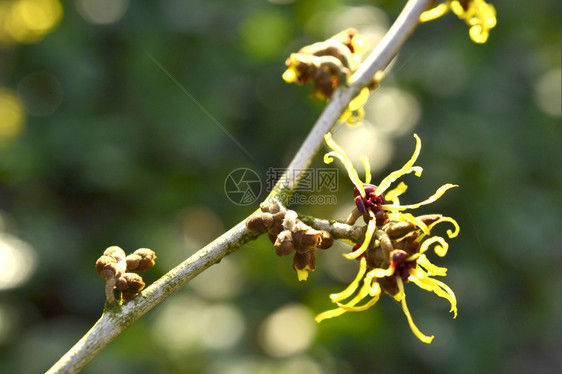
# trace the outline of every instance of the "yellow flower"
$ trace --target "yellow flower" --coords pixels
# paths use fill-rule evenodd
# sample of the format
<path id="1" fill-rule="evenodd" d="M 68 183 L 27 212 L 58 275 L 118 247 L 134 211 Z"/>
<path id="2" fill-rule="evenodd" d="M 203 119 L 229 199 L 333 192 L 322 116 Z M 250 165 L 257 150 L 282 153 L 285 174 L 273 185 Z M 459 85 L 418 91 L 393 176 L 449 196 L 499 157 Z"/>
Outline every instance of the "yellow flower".
<path id="1" fill-rule="evenodd" d="M 361 181 L 356 170 L 342 148 L 338 146 L 329 132 L 325 137 L 326 143 L 333 150 L 325 155 L 324 162 L 331 163 L 335 157 L 343 163 L 351 180 L 355 186 L 355 208 L 348 219 L 348 223 L 353 224 L 361 215 L 367 224 L 364 243 L 356 246 L 353 251 L 345 256 L 350 259 L 358 259 L 360 263 L 358 274 L 354 280 L 344 291 L 329 296 L 338 307 L 320 314 L 315 318 L 319 322 L 325 319 L 335 317 L 349 311 L 361 311 L 367 309 L 376 303 L 383 292 L 388 293 L 400 302 L 412 330 L 419 339 L 428 344 L 433 338 L 422 333 L 414 323 L 406 303 L 404 284 L 410 281 L 425 290 L 430 291 L 448 300 L 455 317 L 457 312 L 455 295 L 447 285 L 432 276 L 446 276 L 446 268 L 439 267 L 431 263 L 425 254 L 431 247 L 438 256 L 445 257 L 449 245 L 443 237 L 430 235 L 432 228 L 440 222 L 449 222 L 454 226 L 454 230 L 447 230 L 448 238 L 456 237 L 460 229 L 455 219 L 437 214 L 431 215 L 415 216 L 404 211 L 432 203 L 438 199 L 449 189 L 458 186 L 451 184 L 442 185 L 432 196 L 417 204 L 401 205 L 398 197 L 406 191 L 407 186 L 402 182 L 395 188 L 387 192 L 392 183 L 403 175 L 414 172 L 417 177 L 421 176 L 422 168 L 414 165 L 421 150 L 421 140 L 415 134 L 416 146 L 414 153 L 408 162 L 400 169 L 391 173 L 377 186 L 370 184 L 371 177 L 369 164 L 367 158 L 361 158 L 365 168 L 365 182 Z"/>
<path id="2" fill-rule="evenodd" d="M 470 27 L 469 34 L 472 40 L 476 43 L 485 43 L 489 35 L 489 30 L 495 27 L 497 22 L 496 17 L 496 11 L 494 6 L 485 2 L 484 0 L 448 0 L 444 3 L 442 3 L 431 9 L 423 13 L 420 17 L 420 22 L 427 22 L 443 16 L 451 10 L 461 19 L 465 20 L 466 24 Z"/>

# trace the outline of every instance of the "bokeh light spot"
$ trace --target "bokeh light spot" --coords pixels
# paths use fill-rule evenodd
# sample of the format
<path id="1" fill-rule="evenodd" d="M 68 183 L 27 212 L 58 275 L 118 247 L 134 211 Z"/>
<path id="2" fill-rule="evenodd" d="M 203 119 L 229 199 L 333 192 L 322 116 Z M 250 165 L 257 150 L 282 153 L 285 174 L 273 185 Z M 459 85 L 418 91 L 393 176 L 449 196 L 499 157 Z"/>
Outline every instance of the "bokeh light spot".
<path id="1" fill-rule="evenodd" d="M 313 315 L 309 309 L 299 304 L 291 304 L 282 307 L 269 316 L 260 326 L 259 335 L 260 343 L 262 347 L 270 356 L 279 357 L 288 356 L 303 351 L 309 347 L 315 337 L 317 328 Z"/>
<path id="2" fill-rule="evenodd" d="M 384 133 L 366 120 L 362 123 L 352 127 L 348 127 L 343 131 L 339 131 L 333 134 L 334 139 L 346 152 L 349 158 L 354 164 L 359 173 L 360 177 L 363 177 L 363 168 L 361 162 L 361 156 L 365 156 L 369 159 L 372 173 L 382 170 L 387 165 L 391 158 L 394 149 L 392 143 Z"/>
<path id="3" fill-rule="evenodd" d="M 191 249 L 199 249 L 220 235 L 224 230 L 224 225 L 221 218 L 210 208 L 203 206 L 192 206 L 181 211 L 178 215 L 178 222 L 185 240 L 186 246 Z"/>
<path id="4" fill-rule="evenodd" d="M 201 330 L 201 341 L 207 348 L 214 349 L 223 349 L 231 347 L 239 341 L 245 329 L 245 321 L 240 311 L 232 305 L 224 303 L 221 304 L 211 305 L 207 307 L 203 316 L 203 326 Z"/>
<path id="5" fill-rule="evenodd" d="M 237 308 L 227 303 L 210 303 L 193 295 L 184 295 L 176 297 L 161 308 L 156 318 L 153 331 L 155 339 L 165 350 L 178 355 L 198 349 L 227 349 L 237 343 L 244 333 L 246 324 L 243 316 Z"/>
<path id="6" fill-rule="evenodd" d="M 416 98 L 412 95 L 402 90 L 391 87 L 384 87 L 372 96 L 365 106 L 365 115 L 366 119 L 383 132 L 391 136 L 399 136 L 409 133 L 413 127 L 417 124 L 421 114 L 421 107 Z"/>
<path id="7" fill-rule="evenodd" d="M 561 102 L 562 98 L 561 91 L 561 69 L 553 69 L 540 76 L 535 85 L 535 99 L 539 107 L 546 113 L 552 116 L 561 116 Z"/>
<path id="8" fill-rule="evenodd" d="M 208 269 L 192 280 L 189 285 L 193 290 L 206 299 L 219 300 L 227 299 L 235 297 L 240 294 L 243 288 L 243 277 L 236 263 L 231 259 L 223 258 L 220 263 Z"/>
<path id="9" fill-rule="evenodd" d="M 290 24 L 288 19 L 280 12 L 273 10 L 264 10 L 256 12 L 248 17 L 244 22 L 240 30 L 240 35 L 242 40 L 242 44 L 248 53 L 253 57 L 257 59 L 269 59 L 278 57 L 285 47 L 289 39 L 290 33 Z"/>
<path id="10" fill-rule="evenodd" d="M 36 255 L 31 246 L 19 239 L 7 234 L 0 234 L 0 259 L 3 259 L 0 262 L 0 290 L 12 289 L 25 283 L 30 278 L 34 271 L 36 266 Z"/>
<path id="11" fill-rule="evenodd" d="M 61 3 L 57 0 L 17 0 L 3 5 L 0 9 L 0 40 L 7 44 L 20 43 L 31 43 L 39 41 L 56 27 L 62 18 L 63 10 Z"/>
<path id="12" fill-rule="evenodd" d="M 5 143 L 14 139 L 23 129 L 26 117 L 23 104 L 13 91 L 5 88 L 0 88 L 0 143 Z"/>
<path id="13" fill-rule="evenodd" d="M 127 0 L 78 0 L 76 3 L 77 8 L 81 16 L 88 22 L 94 24 L 110 24 L 119 21 L 125 13 L 128 7 L 129 1 Z"/>

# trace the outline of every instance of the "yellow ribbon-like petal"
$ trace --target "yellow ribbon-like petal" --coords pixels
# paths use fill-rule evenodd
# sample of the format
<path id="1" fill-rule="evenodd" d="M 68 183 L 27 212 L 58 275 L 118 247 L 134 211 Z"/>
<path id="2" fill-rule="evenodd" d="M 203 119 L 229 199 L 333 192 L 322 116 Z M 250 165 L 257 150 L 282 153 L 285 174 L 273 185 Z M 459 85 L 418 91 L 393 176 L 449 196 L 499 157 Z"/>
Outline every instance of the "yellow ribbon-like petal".
<path id="1" fill-rule="evenodd" d="M 324 161 L 327 165 L 333 162 L 333 157 L 338 158 L 342 163 L 346 169 L 349 177 L 353 184 L 356 186 L 362 197 L 366 197 L 364 189 L 363 183 L 359 178 L 357 172 L 353 166 L 352 162 L 350 160 L 347 156 L 344 150 L 334 141 L 330 132 L 329 132 L 324 136 L 326 144 L 334 151 L 328 153 L 324 155 Z"/>
<path id="2" fill-rule="evenodd" d="M 450 0 L 445 3 L 440 4 L 435 7 L 424 12 L 420 15 L 420 22 L 426 22 L 434 20 L 448 13 L 450 9 Z"/>
<path id="3" fill-rule="evenodd" d="M 398 197 L 404 193 L 405 193 L 408 187 L 404 182 L 400 182 L 398 186 L 389 191 L 385 193 L 385 198 L 387 201 L 391 201 L 394 205 L 400 205 L 399 199 Z"/>
<path id="4" fill-rule="evenodd" d="M 430 262 L 426 255 L 424 254 L 420 254 L 418 260 L 417 259 L 417 264 L 423 267 L 427 272 L 429 276 L 446 276 L 447 270 L 447 268 L 437 266 Z"/>
<path id="5" fill-rule="evenodd" d="M 371 217 L 367 226 L 367 229 L 365 233 L 365 239 L 361 246 L 356 250 L 350 253 L 343 255 L 348 259 L 356 259 L 362 255 L 366 251 L 370 244 L 374 233 L 376 229 L 376 220 L 372 211 L 369 211 L 369 214 Z"/>
<path id="6" fill-rule="evenodd" d="M 344 291 L 330 295 L 330 299 L 334 302 L 338 302 L 344 300 L 352 295 L 357 289 L 362 278 L 366 271 L 366 260 L 367 259 L 363 258 L 360 260 L 360 264 L 358 272 L 355 278 Z"/>
<path id="7" fill-rule="evenodd" d="M 375 194 L 379 196 L 387 190 L 394 181 L 403 175 L 414 172 L 417 177 L 421 176 L 423 169 L 418 166 L 414 166 L 414 162 L 415 163 L 420 153 L 421 149 L 421 141 L 417 134 L 414 134 L 414 138 L 416 139 L 416 146 L 413 154 L 409 161 L 400 169 L 391 173 L 383 179 L 376 189 Z"/>
<path id="8" fill-rule="evenodd" d="M 418 208 L 423 205 L 427 205 L 432 203 L 439 199 L 446 191 L 452 188 L 458 187 L 458 185 L 450 184 L 445 184 L 438 189 L 434 194 L 425 200 L 416 204 L 404 205 L 394 206 L 396 205 L 382 205 L 383 208 L 388 210 L 395 211 L 400 211 L 410 209 L 414 209 Z"/>
<path id="9" fill-rule="evenodd" d="M 423 342 L 428 344 L 431 343 L 435 336 L 428 336 L 422 333 L 414 323 L 406 302 L 406 297 L 403 284 L 401 277 L 397 276 L 396 278 L 399 291 L 399 295 L 401 296 L 401 303 L 404 314 L 405 314 L 412 332 Z"/>
<path id="10" fill-rule="evenodd" d="M 455 319 L 457 315 L 457 304 L 456 297 L 454 293 L 451 288 L 446 285 L 445 283 L 433 278 L 432 278 L 420 269 L 416 269 L 410 276 L 408 279 L 419 287 L 425 290 L 433 292 L 440 297 L 444 298 L 450 302 L 451 307 L 450 312 L 453 312 Z"/>
<path id="11" fill-rule="evenodd" d="M 432 237 L 427 239 L 421 243 L 419 252 L 423 254 L 428 250 L 431 245 L 435 245 L 434 247 L 434 251 L 439 257 L 444 257 L 448 251 L 449 245 L 443 237 L 437 236 Z"/>

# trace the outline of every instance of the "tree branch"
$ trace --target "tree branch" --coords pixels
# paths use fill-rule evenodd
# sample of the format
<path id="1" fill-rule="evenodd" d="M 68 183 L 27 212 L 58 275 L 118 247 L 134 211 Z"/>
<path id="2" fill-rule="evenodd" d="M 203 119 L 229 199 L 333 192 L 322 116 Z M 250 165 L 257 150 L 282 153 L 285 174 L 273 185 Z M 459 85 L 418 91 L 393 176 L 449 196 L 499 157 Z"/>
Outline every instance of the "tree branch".
<path id="1" fill-rule="evenodd" d="M 159 279 L 130 301 L 122 305 L 108 305 L 100 318 L 94 325 L 47 373 L 77 373 L 89 362 L 108 344 L 133 323 L 155 306 L 177 290 L 190 280 L 247 242 L 256 238 L 259 235 L 246 229 L 244 220 L 203 248 Z M 430 5 L 431 0 L 410 0 L 388 32 L 352 78 L 352 82 L 348 88 L 342 87 L 336 91 L 285 172 L 298 175 L 294 171 L 307 169 L 322 145 L 324 136 L 336 123 L 353 98 L 365 87 L 371 83 L 376 72 L 385 68 L 418 24 L 419 15 Z M 334 227 L 333 236 L 343 238 L 351 233 L 350 237 L 360 239 L 360 229 L 339 223 L 317 220 L 318 227 Z M 300 181 L 289 178 L 290 184 L 276 184 L 268 198 L 276 198 L 285 203 L 294 192 Z"/>

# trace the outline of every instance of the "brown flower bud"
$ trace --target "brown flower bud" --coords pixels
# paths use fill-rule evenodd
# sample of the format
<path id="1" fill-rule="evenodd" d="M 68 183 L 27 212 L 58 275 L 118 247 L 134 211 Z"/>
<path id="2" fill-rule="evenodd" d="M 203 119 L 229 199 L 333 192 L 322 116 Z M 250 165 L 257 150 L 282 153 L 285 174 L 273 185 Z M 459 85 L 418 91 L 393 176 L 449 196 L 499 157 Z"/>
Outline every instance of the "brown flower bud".
<path id="1" fill-rule="evenodd" d="M 250 217 L 248 219 L 246 222 L 246 226 L 250 231 L 259 232 L 265 232 L 273 223 L 273 218 L 272 214 L 268 213 L 260 213 L 262 214 L 257 214 Z"/>
<path id="2" fill-rule="evenodd" d="M 267 212 L 268 213 L 274 214 L 284 210 L 280 205 L 278 202 L 274 201 L 273 203 L 269 203 L 265 202 L 260 205 L 260 209 L 265 213 Z"/>
<path id="3" fill-rule="evenodd" d="M 96 261 L 96 270 L 101 277 L 105 280 L 110 279 L 114 277 L 119 277 L 124 269 L 124 266 L 116 261 L 114 257 L 103 255 Z"/>
<path id="4" fill-rule="evenodd" d="M 138 274 L 134 273 L 124 273 L 122 277 L 117 280 L 116 288 L 122 292 L 123 301 L 127 301 L 131 299 L 139 293 L 145 286 L 143 279 Z"/>
<path id="5" fill-rule="evenodd" d="M 400 238 L 417 229 L 415 225 L 409 222 L 401 221 L 393 222 L 388 225 L 384 230 L 388 235 L 390 239 L 396 239 Z"/>
<path id="6" fill-rule="evenodd" d="M 322 231 L 319 231 L 321 239 L 320 241 L 319 248 L 324 249 L 326 249 L 332 246 L 334 241 L 333 238 L 330 233 L 324 230 L 320 230 Z"/>
<path id="7" fill-rule="evenodd" d="M 290 253 L 294 248 L 293 237 L 290 231 L 287 230 L 280 233 L 276 238 L 274 245 L 274 247 L 278 256 L 284 256 Z"/>
<path id="8" fill-rule="evenodd" d="M 440 214 L 429 214 L 427 215 L 417 216 L 416 218 L 422 221 L 424 224 L 429 225 L 430 225 L 435 222 L 442 218 L 442 215 Z"/>
<path id="9" fill-rule="evenodd" d="M 298 227 L 301 229 L 293 233 L 293 239 L 295 243 L 296 248 L 301 251 L 305 251 L 313 249 L 320 243 L 321 237 L 319 232 L 303 224 L 305 227 Z"/>
<path id="10" fill-rule="evenodd" d="M 293 266 L 294 270 L 315 270 L 316 267 L 316 263 L 314 251 L 307 251 L 305 252 L 296 252 L 293 261 Z"/>
<path id="11" fill-rule="evenodd" d="M 154 266 L 155 262 L 156 255 L 152 250 L 145 248 L 141 248 L 126 257 L 127 270 L 128 272 L 135 271 L 141 271 L 146 270 Z"/>
<path id="12" fill-rule="evenodd" d="M 412 231 L 406 235 L 396 240 L 392 240 L 392 245 L 394 249 L 399 249 L 407 252 L 410 254 L 416 253 L 419 248 L 419 244 L 415 241 L 419 235 L 418 231 Z"/>
<path id="13" fill-rule="evenodd" d="M 113 257 L 116 261 L 117 262 L 124 261 L 124 260 L 126 256 L 124 250 L 117 246 L 111 246 L 106 249 L 103 254 L 107 256 Z"/>

